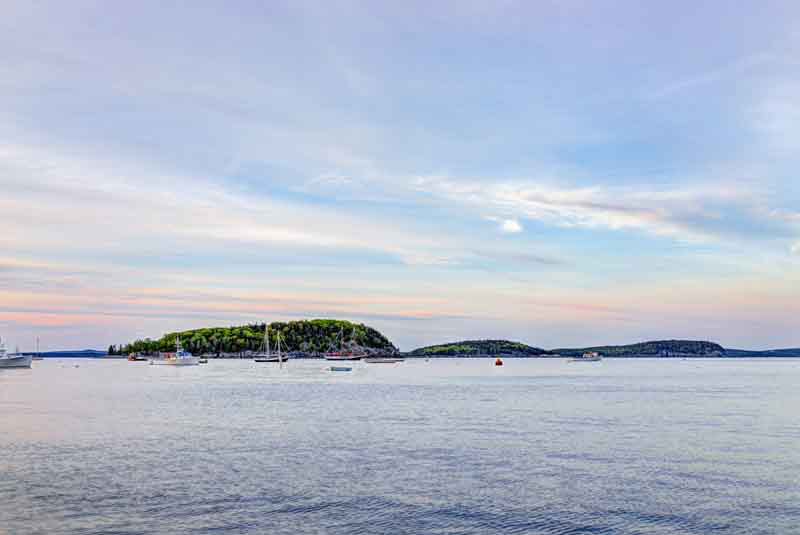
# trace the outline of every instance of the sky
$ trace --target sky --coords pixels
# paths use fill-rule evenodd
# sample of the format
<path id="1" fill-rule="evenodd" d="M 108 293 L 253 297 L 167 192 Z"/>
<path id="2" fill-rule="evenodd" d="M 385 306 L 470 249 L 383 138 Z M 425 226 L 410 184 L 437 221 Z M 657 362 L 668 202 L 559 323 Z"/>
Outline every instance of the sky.
<path id="1" fill-rule="evenodd" d="M 460 339 L 507 338 L 546 348 L 677 338 L 712 340 L 735 348 L 800 347 L 800 5 L 796 2 L 491 1 L 391 2 L 344 1 L 116 2 L 3 1 L 0 15 L 0 337 L 27 350 L 40 338 L 42 349 L 97 348 L 182 329 L 325 317 L 363 322 L 382 331 L 402 349 Z"/>

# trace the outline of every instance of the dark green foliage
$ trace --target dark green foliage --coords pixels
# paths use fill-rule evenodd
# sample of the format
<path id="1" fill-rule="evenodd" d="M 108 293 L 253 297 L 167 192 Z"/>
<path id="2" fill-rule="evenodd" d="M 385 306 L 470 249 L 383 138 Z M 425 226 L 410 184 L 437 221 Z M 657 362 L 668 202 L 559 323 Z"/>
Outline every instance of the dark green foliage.
<path id="1" fill-rule="evenodd" d="M 280 333 L 282 349 L 286 351 L 300 351 L 308 353 L 321 353 L 338 349 L 341 332 L 346 342 L 366 348 L 393 352 L 397 350 L 386 337 L 376 330 L 363 324 L 357 324 L 341 320 L 317 319 L 308 320 L 270 323 L 270 343 L 272 348 L 276 348 L 277 334 Z M 195 354 L 212 353 L 238 353 L 246 351 L 257 351 L 263 344 L 265 323 L 241 326 L 201 328 L 182 332 L 166 334 L 157 340 L 146 339 L 137 341 L 119 348 L 120 354 L 168 352 L 175 351 L 177 338 L 179 335 L 184 349 Z"/>
<path id="2" fill-rule="evenodd" d="M 547 351 L 521 343 L 504 340 L 472 340 L 470 341 L 463 341 L 440 345 L 430 346 L 417 349 L 411 352 L 411 355 L 420 356 L 449 356 L 492 355 L 536 356 L 547 354 Z"/>
<path id="3" fill-rule="evenodd" d="M 583 348 L 557 349 L 549 351 L 519 343 L 502 340 L 478 340 L 457 342 L 420 348 L 412 351 L 410 355 L 431 357 L 508 355 L 522 357 L 579 356 L 586 352 L 597 352 L 604 356 L 611 357 L 659 357 L 682 356 L 725 356 L 725 350 L 719 345 L 712 342 L 676 340 L 647 342 L 621 346 L 606 346 Z"/>
<path id="4" fill-rule="evenodd" d="M 569 357 L 581 355 L 585 352 L 597 352 L 604 356 L 615 357 L 658 357 L 681 356 L 724 356 L 725 352 L 723 347 L 715 343 L 704 341 L 672 340 L 665 341 L 655 341 L 619 346 L 602 346 L 585 348 L 565 349 L 556 349 L 551 352 Z"/>

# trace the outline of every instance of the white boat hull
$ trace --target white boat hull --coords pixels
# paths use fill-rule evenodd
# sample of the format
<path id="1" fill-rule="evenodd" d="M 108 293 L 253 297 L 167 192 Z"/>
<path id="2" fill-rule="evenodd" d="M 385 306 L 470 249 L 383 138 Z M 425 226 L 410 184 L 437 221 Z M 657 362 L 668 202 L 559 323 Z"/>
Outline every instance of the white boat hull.
<path id="1" fill-rule="evenodd" d="M 0 358 L 0 368 L 31 368 L 32 362 L 32 356 L 12 356 L 10 357 L 6 357 Z"/>
<path id="2" fill-rule="evenodd" d="M 594 362 L 601 361 L 603 357 L 576 357 L 570 359 L 570 362 Z"/>
<path id="3" fill-rule="evenodd" d="M 183 358 L 165 359 L 151 359 L 150 362 L 151 365 L 158 365 L 181 366 L 188 366 L 199 365 L 199 357 L 181 357 Z"/>

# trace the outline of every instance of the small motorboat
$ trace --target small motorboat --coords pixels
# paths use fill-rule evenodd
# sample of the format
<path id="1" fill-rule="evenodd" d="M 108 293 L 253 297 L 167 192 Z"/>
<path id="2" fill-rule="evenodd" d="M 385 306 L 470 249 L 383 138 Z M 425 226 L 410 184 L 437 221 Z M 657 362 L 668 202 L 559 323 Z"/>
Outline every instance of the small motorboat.
<path id="1" fill-rule="evenodd" d="M 332 372 L 348 372 L 352 371 L 353 367 L 339 366 L 330 366 L 329 369 Z"/>
<path id="2" fill-rule="evenodd" d="M 495 366 L 503 366 L 504 364 L 501 358 L 497 357 L 495 361 Z"/>
<path id="3" fill-rule="evenodd" d="M 202 357 L 198 359 L 198 364 L 206 364 L 208 363 L 208 359 L 203 357 Z"/>
<path id="4" fill-rule="evenodd" d="M 602 357 L 599 353 L 595 352 L 586 352 L 580 357 L 574 357 L 569 360 L 571 362 L 592 362 L 601 361 Z"/>

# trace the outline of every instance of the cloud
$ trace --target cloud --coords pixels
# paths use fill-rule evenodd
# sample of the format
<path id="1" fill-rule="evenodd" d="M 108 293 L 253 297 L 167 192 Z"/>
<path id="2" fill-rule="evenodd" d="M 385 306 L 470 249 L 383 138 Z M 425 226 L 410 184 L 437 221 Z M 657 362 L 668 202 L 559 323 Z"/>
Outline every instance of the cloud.
<path id="1" fill-rule="evenodd" d="M 582 228 L 608 230 L 635 230 L 654 235 L 687 240 L 707 240 L 764 233 L 778 229 L 782 224 L 769 216 L 760 192 L 749 185 L 709 184 L 659 189 L 646 189 L 640 186 L 618 187 L 603 185 L 576 187 L 559 186 L 552 183 L 529 180 L 487 183 L 438 177 L 419 177 L 416 182 L 416 187 L 435 194 L 445 199 L 478 209 L 491 208 L 509 215 L 503 218 L 490 217 L 485 219 L 497 222 L 505 232 L 517 232 L 521 229 L 516 218 L 525 218 L 564 228 Z"/>
<path id="2" fill-rule="evenodd" d="M 793 245 L 792 244 L 791 251 L 794 254 L 800 255 L 800 241 L 798 241 L 798 242 Z"/>
<path id="3" fill-rule="evenodd" d="M 648 93 L 645 98 L 656 100 L 669 97 L 704 86 L 721 82 L 752 68 L 766 64 L 775 60 L 770 53 L 757 53 L 740 58 L 733 62 L 698 74 L 674 81 Z"/>
<path id="4" fill-rule="evenodd" d="M 511 218 L 501 218 L 490 216 L 484 219 L 497 223 L 500 231 L 506 233 L 518 233 L 522 232 L 523 228 L 517 219 Z"/>
<path id="5" fill-rule="evenodd" d="M 500 227 L 503 232 L 510 233 L 518 233 L 522 231 L 522 227 L 518 221 L 514 219 L 504 219 L 501 224 Z"/>

